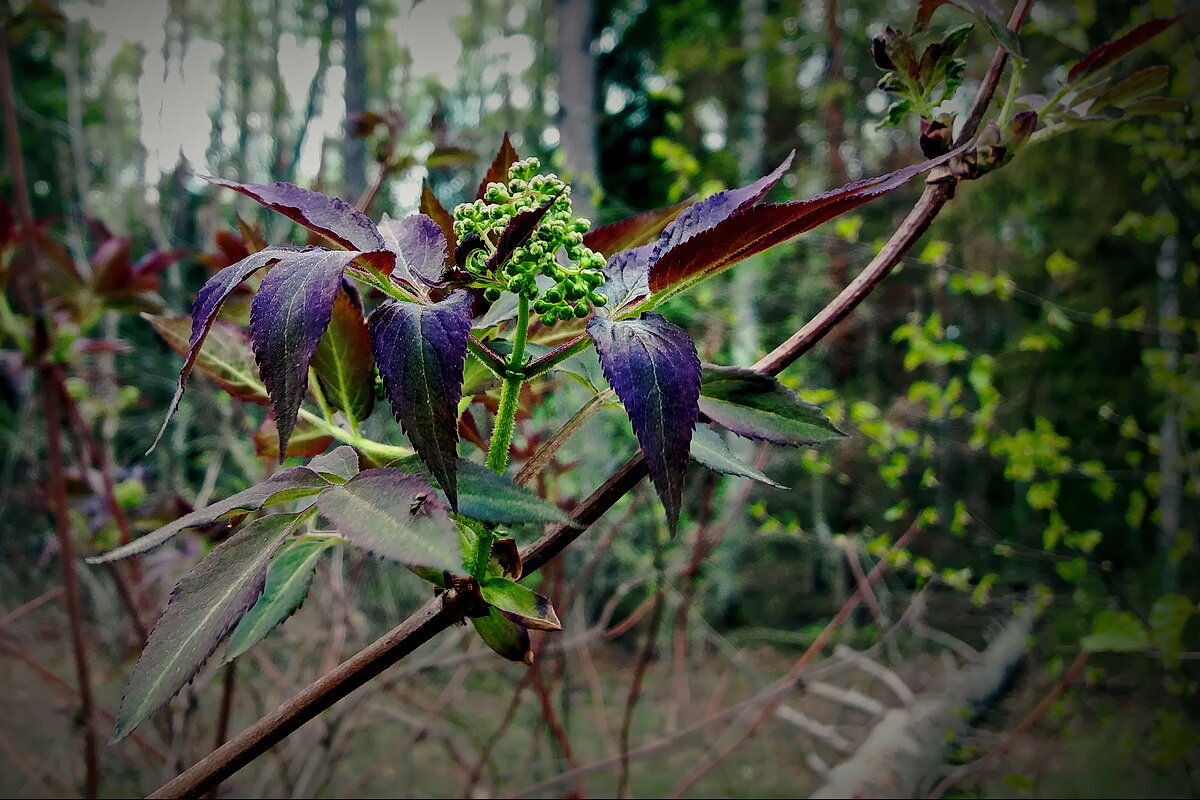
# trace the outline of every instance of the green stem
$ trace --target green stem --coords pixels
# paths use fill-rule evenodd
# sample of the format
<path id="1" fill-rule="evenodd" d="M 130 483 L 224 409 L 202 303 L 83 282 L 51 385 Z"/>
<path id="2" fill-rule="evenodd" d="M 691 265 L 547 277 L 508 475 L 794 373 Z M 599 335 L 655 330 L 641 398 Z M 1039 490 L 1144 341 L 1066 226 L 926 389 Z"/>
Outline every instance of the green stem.
<path id="1" fill-rule="evenodd" d="M 520 391 L 525 378 L 522 372 L 529 319 L 529 301 L 523 294 L 518 301 L 518 313 L 511 354 L 508 361 L 498 410 L 489 447 L 486 465 L 492 471 L 502 473 L 506 467 Z"/>
<path id="2" fill-rule="evenodd" d="M 999 116 L 998 125 L 1005 126 L 1011 118 L 1014 104 L 1021 86 L 1024 69 L 1024 63 L 1017 61 L 1013 61 L 1008 90 L 1003 101 Z"/>
<path id="3" fill-rule="evenodd" d="M 408 448 L 381 443 L 345 430 L 306 409 L 301 409 L 298 415 L 327 434 L 342 442 L 350 445 L 381 462 L 391 461 L 413 455 L 414 451 Z"/>
<path id="4" fill-rule="evenodd" d="M 523 372 L 525 352 L 530 315 L 528 298 L 520 294 L 518 302 L 518 311 L 511 354 L 508 360 L 499 405 L 487 456 L 486 465 L 490 470 L 502 474 L 507 464 L 520 392 L 525 379 Z M 481 581 L 485 579 L 492 548 L 497 536 L 493 526 L 480 526 L 474 529 L 477 535 L 470 564 L 473 577 Z"/>

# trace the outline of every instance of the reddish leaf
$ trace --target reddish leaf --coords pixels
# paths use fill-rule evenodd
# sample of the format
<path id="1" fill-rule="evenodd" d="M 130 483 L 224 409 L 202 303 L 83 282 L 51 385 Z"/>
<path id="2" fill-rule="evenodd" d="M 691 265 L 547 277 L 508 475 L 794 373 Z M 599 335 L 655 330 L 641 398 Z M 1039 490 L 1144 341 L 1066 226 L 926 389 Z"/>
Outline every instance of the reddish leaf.
<path id="1" fill-rule="evenodd" d="M 435 194 L 427 182 L 423 182 L 419 211 L 434 220 L 442 230 L 447 246 L 448 252 L 453 253 L 457 246 L 457 238 L 453 228 L 453 218 Z"/>
<path id="2" fill-rule="evenodd" d="M 1152 19 L 1136 27 L 1126 35 L 1102 44 L 1094 48 L 1072 67 L 1067 76 L 1068 83 L 1073 83 L 1107 66 L 1145 44 L 1180 20 L 1180 16 Z"/>
<path id="3" fill-rule="evenodd" d="M 590 249 L 609 258 L 619 252 L 640 246 L 654 241 L 668 224 L 672 222 L 689 204 L 687 201 L 645 212 L 623 220 L 600 227 L 594 228 L 585 235 L 583 243 Z"/>
<path id="4" fill-rule="evenodd" d="M 605 376 L 623 403 L 645 457 L 651 478 L 664 505 L 672 532 L 677 527 L 684 478 L 689 458 L 690 443 L 699 412 L 700 364 L 693 342 L 684 330 L 655 314 L 644 314 L 639 318 L 615 322 L 596 316 L 587 324 L 587 331 L 595 344 Z"/>
<path id="5" fill-rule="evenodd" d="M 321 429 L 303 419 L 298 419 L 288 443 L 287 457 L 310 457 L 321 455 L 334 439 Z M 279 456 L 279 446 L 278 429 L 274 418 L 268 415 L 252 436 L 255 453 L 258 457 L 272 462 L 284 460 Z"/>
<path id="6" fill-rule="evenodd" d="M 308 389 L 308 368 L 318 344 L 330 322 L 333 307 L 345 268 L 359 253 L 352 251 L 333 251 L 320 249 L 290 256 L 267 274 L 252 302 L 250 328 L 251 342 L 263 381 L 271 398 L 279 433 L 281 455 L 287 451 L 287 445 L 300 405 Z"/>
<path id="7" fill-rule="evenodd" d="M 444 271 L 448 252 L 445 234 L 432 217 L 421 212 L 398 220 L 385 216 L 381 222 L 379 228 L 387 249 L 396 255 L 395 264 L 391 274 L 392 279 L 406 283 L 416 293 L 423 296 L 425 286 L 438 284 Z"/>
<path id="8" fill-rule="evenodd" d="M 649 274 L 649 287 L 658 303 L 733 264 L 860 206 L 899 187 L 909 180 L 958 154 L 957 150 L 942 156 L 884 175 L 854 182 L 804 201 L 751 206 L 700 232 L 651 262 Z"/>
<path id="9" fill-rule="evenodd" d="M 240 327 L 218 321 L 209 331 L 195 362 L 195 368 L 209 376 L 225 391 L 237 399 L 269 406 L 269 397 L 258 375 L 254 358 L 247 336 Z M 189 335 L 193 322 L 188 315 L 158 316 L 146 314 L 146 318 L 168 345 L 181 356 L 186 356 L 189 346 Z"/>
<path id="10" fill-rule="evenodd" d="M 654 263 L 666 253 L 697 235 L 712 228 L 737 213 L 757 203 L 778 181 L 791 165 L 794 155 L 794 150 L 773 172 L 743 187 L 718 192 L 686 208 L 666 227 L 661 235 L 654 243 L 650 263 Z"/>
<path id="11" fill-rule="evenodd" d="M 507 183 L 509 167 L 520 158 L 511 143 L 509 136 L 505 133 L 499 150 L 480 183 L 476 195 L 476 199 L 482 199 L 489 183 L 495 182 L 500 183 Z"/>
<path id="12" fill-rule="evenodd" d="M 151 452 L 157 445 L 177 409 L 184 392 L 186 381 L 198 357 L 200 349 L 222 306 L 231 293 L 246 279 L 262 268 L 286 258 L 302 255 L 311 251 L 274 248 L 255 253 L 223 269 L 207 281 L 198 293 L 193 303 L 191 333 L 183 367 L 180 372 L 178 386 L 167 411 L 166 417 L 150 449 Z"/>
<path id="13" fill-rule="evenodd" d="M 469 292 L 459 289 L 438 303 L 427 305 L 388 301 L 377 307 L 368 320 L 368 328 L 379 369 L 392 410 L 416 451 L 446 495 L 452 507 L 457 510 L 457 404 L 460 397 L 470 328 L 472 299 Z"/>
<path id="14" fill-rule="evenodd" d="M 332 408 L 342 412 L 356 422 L 366 419 L 373 409 L 375 397 L 374 388 L 375 366 L 361 303 L 352 286 L 343 285 L 334 302 L 331 320 L 314 354 L 311 364 L 324 397 Z"/>
<path id="15" fill-rule="evenodd" d="M 364 214 L 346 201 L 283 182 L 267 184 L 242 184 L 209 177 L 210 182 L 236 191 L 351 250 L 367 252 L 383 249 L 384 243 L 374 223 Z"/>

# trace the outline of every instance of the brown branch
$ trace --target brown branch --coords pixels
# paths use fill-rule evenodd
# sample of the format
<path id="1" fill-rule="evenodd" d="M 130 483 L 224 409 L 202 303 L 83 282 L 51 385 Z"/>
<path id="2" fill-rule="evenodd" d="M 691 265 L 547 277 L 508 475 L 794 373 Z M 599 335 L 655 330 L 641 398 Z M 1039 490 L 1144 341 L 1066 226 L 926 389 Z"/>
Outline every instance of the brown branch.
<path id="1" fill-rule="evenodd" d="M 315 716 L 399 660 L 459 618 L 457 614 L 433 600 L 406 621 L 267 716 L 160 789 L 151 797 L 178 797 L 194 795 L 238 770 Z M 818 343 L 839 322 L 850 314 L 881 282 L 927 230 L 944 205 L 953 197 L 955 179 L 945 176 L 930 183 L 903 222 L 859 276 L 794 335 L 754 365 L 753 369 L 774 376 Z M 580 526 L 554 526 L 522 554 L 526 572 L 536 571 L 564 550 L 648 474 L 644 459 L 640 452 L 626 462 L 572 512 Z M 962 142 L 972 137 L 992 98 L 1008 56 L 996 54 L 963 131 Z M 792 671 L 802 669 L 856 605 L 860 595 L 856 592 Z M 1010 28 L 1018 30 L 1033 0 L 1020 0 L 1010 22 Z M 885 562 L 880 562 L 868 577 L 868 581 L 881 572 Z"/>
<path id="2" fill-rule="evenodd" d="M 21 231 L 25 258 L 33 268 L 26 273 L 27 286 L 22 287 L 25 304 L 34 321 L 34 360 L 38 367 L 47 444 L 47 493 L 54 519 L 59 548 L 65 603 L 68 616 L 70 638 L 80 697 L 80 726 L 82 730 L 85 773 L 83 792 L 86 797 L 97 797 L 99 776 L 98 744 L 94 727 L 94 708 L 80 591 L 76 572 L 74 542 L 67 503 L 62 446 L 61 397 L 53 377 L 53 367 L 49 359 L 51 346 L 45 301 L 39 281 L 43 273 L 38 255 L 31 201 L 29 197 L 18 125 L 8 45 L 10 13 L 7 2 L 0 5 L 0 100 L 3 106 L 5 137 L 9 171 L 15 195 L 14 211 Z"/>
<path id="3" fill-rule="evenodd" d="M 22 604 L 0 618 L 0 633 L 6 628 L 47 603 L 58 599 L 63 592 L 62 587 L 56 587 Z"/>
<path id="4" fill-rule="evenodd" d="M 224 744 L 228 736 L 229 723 L 231 715 L 233 697 L 236 685 L 236 660 L 225 665 L 222 686 L 222 690 L 214 742 L 214 750 Z M 218 798 L 220 783 L 213 785 L 207 794 L 208 798 Z"/>

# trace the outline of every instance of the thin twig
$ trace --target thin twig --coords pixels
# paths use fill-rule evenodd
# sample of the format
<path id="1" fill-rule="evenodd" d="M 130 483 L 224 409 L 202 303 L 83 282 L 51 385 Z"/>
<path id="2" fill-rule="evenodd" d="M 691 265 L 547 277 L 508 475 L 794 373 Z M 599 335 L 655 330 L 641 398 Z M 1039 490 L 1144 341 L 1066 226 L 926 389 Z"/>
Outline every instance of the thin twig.
<path id="1" fill-rule="evenodd" d="M 225 664 L 222 685 L 222 690 L 213 749 L 219 748 L 227 740 L 233 697 L 236 685 L 236 670 L 237 660 Z M 215 784 L 208 792 L 207 797 L 216 798 L 219 793 L 220 784 Z"/>
<path id="2" fill-rule="evenodd" d="M 20 619 L 44 605 L 59 598 L 63 591 L 63 587 L 56 587 L 20 605 L 0 618 L 0 632 Z"/>

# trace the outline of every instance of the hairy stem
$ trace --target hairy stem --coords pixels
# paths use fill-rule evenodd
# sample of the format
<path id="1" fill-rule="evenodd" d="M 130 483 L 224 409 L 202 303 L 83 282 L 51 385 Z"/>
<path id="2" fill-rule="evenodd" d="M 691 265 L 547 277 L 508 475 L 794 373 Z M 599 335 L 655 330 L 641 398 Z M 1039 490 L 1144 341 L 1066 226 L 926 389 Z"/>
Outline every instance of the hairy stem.
<path id="1" fill-rule="evenodd" d="M 520 391 L 525 379 L 522 372 L 529 320 L 529 301 L 525 296 L 519 296 L 518 313 L 511 355 L 508 360 L 499 406 L 488 451 L 486 465 L 492 471 L 502 473 L 506 467 Z"/>

